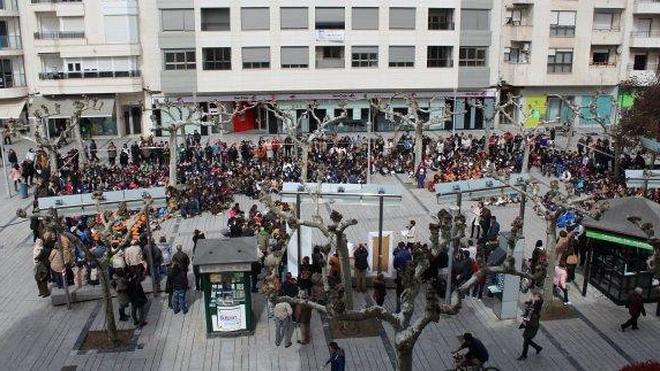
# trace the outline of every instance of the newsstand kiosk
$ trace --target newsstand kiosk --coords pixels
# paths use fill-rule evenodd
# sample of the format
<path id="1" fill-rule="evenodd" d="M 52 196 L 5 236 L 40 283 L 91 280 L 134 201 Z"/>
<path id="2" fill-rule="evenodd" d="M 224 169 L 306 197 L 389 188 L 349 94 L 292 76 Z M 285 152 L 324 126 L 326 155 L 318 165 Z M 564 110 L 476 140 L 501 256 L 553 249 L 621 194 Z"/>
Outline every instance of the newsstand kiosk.
<path id="1" fill-rule="evenodd" d="M 202 239 L 198 241 L 192 264 L 199 266 L 199 271 L 202 277 L 202 283 L 207 331 L 207 336 L 237 336 L 251 333 L 254 329 L 254 322 L 250 286 L 251 264 L 257 260 L 257 246 L 255 237 L 243 237 L 239 238 L 215 239 Z"/>

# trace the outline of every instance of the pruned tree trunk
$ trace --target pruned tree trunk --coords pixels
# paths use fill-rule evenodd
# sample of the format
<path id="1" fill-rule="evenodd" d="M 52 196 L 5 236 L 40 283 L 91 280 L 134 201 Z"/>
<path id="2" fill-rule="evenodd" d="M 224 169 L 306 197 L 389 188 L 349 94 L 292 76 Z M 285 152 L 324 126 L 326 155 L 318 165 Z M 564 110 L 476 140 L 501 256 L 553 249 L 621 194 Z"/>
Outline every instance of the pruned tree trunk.
<path id="1" fill-rule="evenodd" d="M 188 143 L 186 139 L 185 125 L 181 125 L 179 129 L 180 131 L 183 142 L 186 148 L 188 148 Z"/>
<path id="2" fill-rule="evenodd" d="M 546 247 L 547 269 L 545 280 L 544 279 L 543 292 L 544 303 L 542 309 L 543 313 L 547 313 L 548 309 L 551 308 L 552 304 L 554 301 L 554 272 L 556 264 L 556 253 L 555 249 L 556 243 L 556 217 L 549 215 L 545 217 L 546 223 Z"/>
<path id="3" fill-rule="evenodd" d="M 336 233 L 336 244 L 340 259 L 342 280 L 344 285 L 344 299 L 346 310 L 353 310 L 352 280 L 350 262 L 349 253 L 345 233 Z"/>
<path id="4" fill-rule="evenodd" d="M 59 167 L 58 166 L 58 157 L 59 155 L 56 149 L 48 147 L 43 147 L 47 152 L 49 157 L 49 161 L 50 175 L 53 176 L 57 176 L 58 174 Z"/>
<path id="5" fill-rule="evenodd" d="M 176 188 L 177 182 L 177 146 L 177 130 L 169 130 L 169 147 L 170 151 L 169 166 L 169 176 L 168 185 Z"/>
<path id="6" fill-rule="evenodd" d="M 78 157 L 79 163 L 83 168 L 88 162 L 87 154 L 84 149 L 83 140 L 80 130 L 80 128 L 77 123 L 72 123 L 74 126 L 72 130 L 74 136 L 74 140 L 76 143 L 76 147 L 79 153 Z"/>
<path id="7" fill-rule="evenodd" d="M 415 157 L 415 167 L 414 171 L 416 172 L 423 160 L 424 151 L 423 150 L 423 128 L 421 124 L 417 123 L 415 127 L 415 149 L 414 153 Z"/>
<path id="8" fill-rule="evenodd" d="M 413 348 L 406 345 L 396 344 L 397 362 L 397 371 L 413 371 Z M 403 334 L 397 333 L 396 336 L 404 336 Z"/>
<path id="9" fill-rule="evenodd" d="M 618 178 L 620 174 L 620 159 L 623 151 L 623 147 L 622 140 L 618 139 L 614 139 L 614 152 L 613 167 L 613 171 L 615 178 Z M 652 169 L 654 164 L 654 163 L 652 161 L 651 166 Z"/>
<path id="10" fill-rule="evenodd" d="M 308 180 L 308 172 L 309 150 L 309 146 L 307 145 L 302 145 L 301 148 L 302 155 L 300 164 L 301 168 L 301 175 L 300 179 L 301 183 L 306 183 Z"/>
<path id="11" fill-rule="evenodd" d="M 527 137 L 525 137 L 524 140 L 524 147 L 525 145 L 523 156 L 523 160 L 522 164 L 521 173 L 528 173 L 529 171 L 529 164 L 531 149 L 531 145 Z"/>
<path id="12" fill-rule="evenodd" d="M 112 299 L 112 294 L 110 286 L 110 279 L 107 268 L 102 266 L 100 268 L 101 273 L 100 276 L 102 288 L 104 307 L 105 311 L 106 327 L 106 332 L 111 342 L 115 345 L 119 345 L 119 336 L 115 320 L 114 311 L 114 307 Z"/>

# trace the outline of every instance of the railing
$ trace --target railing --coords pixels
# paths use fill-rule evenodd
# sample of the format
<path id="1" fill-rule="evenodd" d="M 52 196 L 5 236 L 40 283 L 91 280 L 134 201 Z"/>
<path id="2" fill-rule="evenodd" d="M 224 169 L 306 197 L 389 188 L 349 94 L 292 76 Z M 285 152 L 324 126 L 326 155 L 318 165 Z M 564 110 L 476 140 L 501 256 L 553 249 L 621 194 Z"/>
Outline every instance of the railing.
<path id="1" fill-rule="evenodd" d="M 634 63 L 629 63 L 626 68 L 630 71 L 643 71 L 656 72 L 660 71 L 660 64 L 658 63 L 647 63 L 645 67 L 645 69 L 635 69 L 634 67 Z"/>
<path id="2" fill-rule="evenodd" d="M 613 67 L 617 66 L 617 62 L 590 62 L 590 67 Z"/>
<path id="3" fill-rule="evenodd" d="M 32 5 L 33 4 L 48 3 L 78 3 L 83 1 L 81 0 L 31 0 Z"/>
<path id="4" fill-rule="evenodd" d="M 70 72 L 44 72 L 39 74 L 39 78 L 42 80 L 50 80 L 73 79 L 98 78 L 111 78 L 134 77 L 140 77 L 142 73 L 138 70 L 129 70 L 127 71 L 92 71 Z"/>
<path id="5" fill-rule="evenodd" d="M 9 74 L 4 76 L 0 80 L 0 89 L 8 88 L 23 87 L 27 86 L 25 76 L 24 74 Z"/>
<path id="6" fill-rule="evenodd" d="M 429 21 L 428 24 L 428 30 L 432 31 L 439 30 L 455 30 L 455 24 L 454 22 L 446 21 L 439 21 L 437 22 L 433 21 Z"/>
<path id="7" fill-rule="evenodd" d="M 656 37 L 660 37 L 660 31 L 635 31 L 631 32 L 631 37 L 634 38 L 645 38 Z"/>
<path id="8" fill-rule="evenodd" d="M 597 32 L 620 32 L 621 30 L 619 26 L 614 26 L 610 28 L 592 28 L 592 31 Z"/>
<path id="9" fill-rule="evenodd" d="M 15 0 L 0 0 L 0 10 L 13 11 L 18 11 L 17 1 Z"/>
<path id="10" fill-rule="evenodd" d="M 204 31 L 228 31 L 230 30 L 230 26 L 229 22 L 202 22 L 201 25 L 201 30 Z"/>
<path id="11" fill-rule="evenodd" d="M 33 37 L 37 40 L 46 40 L 67 39 L 80 39 L 85 38 L 85 31 L 44 31 L 42 32 L 35 32 Z"/>
<path id="12" fill-rule="evenodd" d="M 16 35 L 0 35 L 0 49 L 22 49 L 22 44 L 20 36 Z"/>

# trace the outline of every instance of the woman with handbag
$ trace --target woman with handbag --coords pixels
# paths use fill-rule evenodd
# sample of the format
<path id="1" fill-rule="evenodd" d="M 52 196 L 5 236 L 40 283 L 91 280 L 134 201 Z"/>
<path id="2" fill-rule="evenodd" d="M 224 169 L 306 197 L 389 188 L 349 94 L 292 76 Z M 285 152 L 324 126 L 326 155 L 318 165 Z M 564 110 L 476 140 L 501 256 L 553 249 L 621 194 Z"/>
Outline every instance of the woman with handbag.
<path id="1" fill-rule="evenodd" d="M 573 282 L 575 278 L 575 270 L 577 266 L 579 261 L 575 246 L 576 245 L 575 240 L 570 240 L 568 248 L 566 255 L 567 282 Z"/>

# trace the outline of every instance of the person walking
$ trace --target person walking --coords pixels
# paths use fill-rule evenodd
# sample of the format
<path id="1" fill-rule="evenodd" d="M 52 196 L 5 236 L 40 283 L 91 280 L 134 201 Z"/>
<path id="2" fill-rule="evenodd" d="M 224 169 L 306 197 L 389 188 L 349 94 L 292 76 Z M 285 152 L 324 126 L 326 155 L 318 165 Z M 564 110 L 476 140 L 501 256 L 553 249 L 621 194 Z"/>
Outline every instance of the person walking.
<path id="1" fill-rule="evenodd" d="M 126 277 L 125 276 L 125 272 L 123 268 L 119 268 L 114 270 L 114 284 L 115 290 L 117 294 L 117 298 L 119 306 L 119 321 L 128 321 L 129 317 L 126 313 L 126 308 L 128 308 L 131 302 L 128 294 Z"/>
<path id="2" fill-rule="evenodd" d="M 89 146 L 90 158 L 91 161 L 99 162 L 99 158 L 97 156 L 98 148 L 96 143 L 94 139 L 91 139 Z"/>
<path id="3" fill-rule="evenodd" d="M 628 311 L 631 317 L 631 318 L 620 326 L 623 333 L 627 327 L 632 326 L 633 331 L 639 329 L 637 322 L 640 315 L 646 316 L 646 312 L 644 307 L 642 295 L 643 291 L 640 287 L 636 287 L 633 292 L 630 296 L 628 307 Z"/>
<path id="4" fill-rule="evenodd" d="M 297 304 L 295 311 L 295 319 L 299 326 L 300 332 L 300 338 L 297 342 L 302 345 L 308 344 L 310 341 L 310 326 L 312 311 L 311 307 L 301 304 Z M 307 292 L 303 291 L 300 291 L 298 297 L 302 300 L 307 300 L 308 298 Z"/>
<path id="5" fill-rule="evenodd" d="M 176 263 L 172 263 L 172 268 L 169 273 L 166 284 L 166 291 L 172 293 L 172 308 L 175 315 L 181 310 L 185 315 L 188 310 L 186 300 L 186 292 L 188 289 L 188 283 L 187 272 Z"/>
<path id="6" fill-rule="evenodd" d="M 18 185 L 21 181 L 22 175 L 22 171 L 19 165 L 17 164 L 13 164 L 13 167 L 12 167 L 10 172 L 10 176 L 13 181 L 14 187 L 15 192 L 18 192 Z"/>
<path id="7" fill-rule="evenodd" d="M 276 346 L 280 345 L 284 338 L 285 344 L 285 348 L 292 346 L 291 339 L 293 327 L 292 320 L 293 311 L 289 303 L 284 302 L 280 302 L 275 305 L 274 309 L 274 313 L 276 328 L 276 337 L 275 342 Z"/>
<path id="8" fill-rule="evenodd" d="M 337 343 L 333 341 L 329 343 L 330 356 L 328 360 L 326 361 L 325 365 L 331 364 L 331 371 L 345 371 L 345 353 L 343 349 L 339 347 Z"/>
<path id="9" fill-rule="evenodd" d="M 117 149 L 114 143 L 111 141 L 108 145 L 107 149 L 108 161 L 110 166 L 114 166 L 116 162 L 117 153 Z"/>
<path id="10" fill-rule="evenodd" d="M 355 269 L 356 283 L 357 291 L 362 292 L 366 292 L 366 272 L 369 267 L 368 260 L 369 253 L 364 243 L 360 243 L 354 253 L 354 265 Z"/>
<path id="11" fill-rule="evenodd" d="M 379 272 L 373 282 L 374 290 L 373 296 L 374 300 L 378 306 L 382 306 L 384 302 L 386 294 L 386 287 L 383 273 Z"/>
<path id="12" fill-rule="evenodd" d="M 559 265 L 555 267 L 554 280 L 554 289 L 559 288 L 563 293 L 563 300 L 565 305 L 570 305 L 571 303 L 568 298 L 568 288 L 566 284 L 567 276 L 567 272 L 565 264 L 559 262 Z"/>
<path id="13" fill-rule="evenodd" d="M 539 327 L 539 322 L 540 316 L 536 311 L 532 311 L 529 317 L 524 321 L 523 344 L 523 348 L 522 353 L 517 360 L 523 360 L 527 359 L 527 354 L 530 345 L 535 349 L 537 354 L 541 352 L 543 348 L 539 345 L 534 342 L 533 339 L 536 335 L 538 331 Z"/>
<path id="14" fill-rule="evenodd" d="M 187 254 L 183 252 L 183 248 L 181 244 L 176 245 L 176 251 L 174 255 L 172 257 L 172 263 L 176 262 L 177 264 L 187 272 L 190 264 L 190 259 Z"/>
<path id="15" fill-rule="evenodd" d="M 39 292 L 38 296 L 43 297 L 47 297 L 51 294 L 48 288 L 48 278 L 49 274 L 48 269 L 46 263 L 48 255 L 41 239 L 36 239 L 33 248 L 34 276 L 37 286 Z"/>

